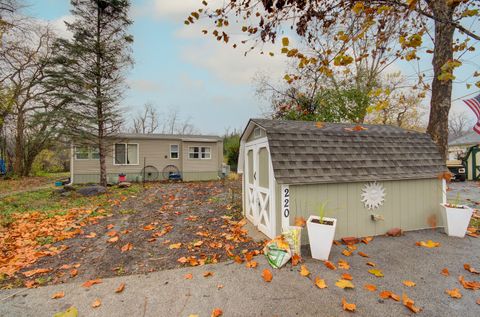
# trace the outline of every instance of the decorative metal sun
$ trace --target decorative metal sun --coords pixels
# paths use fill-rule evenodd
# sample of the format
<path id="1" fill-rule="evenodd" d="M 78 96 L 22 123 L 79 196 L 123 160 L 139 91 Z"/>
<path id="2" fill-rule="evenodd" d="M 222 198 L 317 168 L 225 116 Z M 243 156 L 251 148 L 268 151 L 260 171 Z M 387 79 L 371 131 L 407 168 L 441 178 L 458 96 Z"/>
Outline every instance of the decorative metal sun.
<path id="1" fill-rule="evenodd" d="M 372 210 L 377 208 L 383 204 L 385 197 L 385 190 L 382 185 L 375 182 L 371 182 L 373 183 L 368 183 L 363 187 L 361 196 L 363 200 L 361 200 L 364 204 L 367 209 Z"/>

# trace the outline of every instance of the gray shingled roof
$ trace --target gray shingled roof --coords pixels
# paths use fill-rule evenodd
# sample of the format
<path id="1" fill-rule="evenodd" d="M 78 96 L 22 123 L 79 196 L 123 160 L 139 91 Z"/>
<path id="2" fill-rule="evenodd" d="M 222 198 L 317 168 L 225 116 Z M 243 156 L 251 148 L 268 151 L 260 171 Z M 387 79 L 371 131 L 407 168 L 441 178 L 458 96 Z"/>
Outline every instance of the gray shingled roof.
<path id="1" fill-rule="evenodd" d="M 160 140 L 158 139 L 167 140 L 175 140 L 192 141 L 196 141 L 200 142 L 202 141 L 211 142 L 215 142 L 223 140 L 221 137 L 213 135 L 190 135 L 184 134 L 186 135 L 180 134 L 135 134 L 121 133 L 113 136 L 114 138 L 133 139 L 145 139 Z"/>
<path id="2" fill-rule="evenodd" d="M 324 123 L 324 127 L 318 128 L 314 122 L 269 120 L 263 119 L 251 119 L 254 123 L 266 130 L 276 180 L 281 184 L 335 183 L 344 182 L 373 181 L 436 178 L 446 169 L 445 164 L 435 144 L 427 134 L 405 130 L 397 127 L 384 125 L 361 125 L 369 129 L 362 131 L 348 131 L 344 129 L 355 127 L 351 124 Z"/>
<path id="3" fill-rule="evenodd" d="M 466 134 L 459 137 L 452 139 L 454 140 L 449 141 L 449 146 L 454 146 L 469 145 L 480 144 L 480 135 L 477 133 L 473 131 L 468 131 Z"/>

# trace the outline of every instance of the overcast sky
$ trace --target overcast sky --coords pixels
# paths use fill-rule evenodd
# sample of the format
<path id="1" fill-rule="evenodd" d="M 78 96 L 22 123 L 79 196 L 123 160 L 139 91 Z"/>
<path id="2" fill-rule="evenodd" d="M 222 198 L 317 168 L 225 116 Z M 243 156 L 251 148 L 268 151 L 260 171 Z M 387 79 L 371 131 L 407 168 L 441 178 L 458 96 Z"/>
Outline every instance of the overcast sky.
<path id="1" fill-rule="evenodd" d="M 172 109 L 179 109 L 181 117 L 190 117 L 192 122 L 202 133 L 221 134 L 228 128 L 243 129 L 249 118 L 260 116 L 267 105 L 265 100 L 261 100 L 255 94 L 253 79 L 257 74 L 266 74 L 277 81 L 283 77 L 285 69 L 285 59 L 279 54 L 280 46 L 265 48 L 276 53 L 274 58 L 254 52 L 245 57 L 242 50 L 234 49 L 229 45 L 221 44 L 202 34 L 203 25 L 185 26 L 183 22 L 190 12 L 200 7 L 201 0 L 133 0 L 131 15 L 134 23 L 130 31 L 134 35 L 133 54 L 135 65 L 128 73 L 128 83 L 130 87 L 122 104 L 128 113 L 135 114 L 145 103 L 150 102 L 161 112 L 167 112 Z M 25 9 L 25 13 L 40 19 L 50 21 L 60 32 L 64 32 L 63 21 L 69 19 L 70 0 L 27 0 L 31 5 Z M 401 70 L 407 76 L 415 75 L 417 66 L 421 69 L 431 69 L 430 61 L 427 59 L 418 64 L 397 63 L 394 67 Z M 479 67 L 474 61 L 479 60 L 480 51 L 469 55 L 470 61 L 458 73 L 459 81 L 466 79 Z M 454 100 L 476 90 L 466 90 L 463 82 L 454 85 Z M 469 116 L 474 117 L 459 99 L 452 104 L 455 112 L 467 112 Z M 234 40 L 237 34 L 232 34 Z"/>

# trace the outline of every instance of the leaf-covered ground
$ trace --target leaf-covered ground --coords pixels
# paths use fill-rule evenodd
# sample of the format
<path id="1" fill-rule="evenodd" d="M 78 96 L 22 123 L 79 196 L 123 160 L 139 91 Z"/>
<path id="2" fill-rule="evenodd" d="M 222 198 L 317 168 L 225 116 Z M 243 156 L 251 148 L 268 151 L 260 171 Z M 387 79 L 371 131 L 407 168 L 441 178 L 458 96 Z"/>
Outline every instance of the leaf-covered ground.
<path id="1" fill-rule="evenodd" d="M 29 190 L 35 188 L 42 187 L 50 185 L 52 186 L 56 180 L 68 178 L 69 174 L 67 173 L 53 173 L 51 174 L 47 174 L 43 176 L 21 177 L 23 178 L 4 180 L 6 179 L 0 179 L 0 197 L 4 195 L 9 194 L 16 192 Z"/>
<path id="2" fill-rule="evenodd" d="M 239 181 L 149 184 L 145 190 L 139 188 L 114 192 L 115 198 L 97 197 L 90 209 L 69 206 L 81 204 L 74 198 L 65 199 L 63 213 L 25 211 L 21 214 L 14 214 L 14 221 L 7 227 L 0 230 L 0 242 L 7 243 L 0 254 L 0 285 L 5 288 L 25 285 L 29 287 L 40 285 L 142 273 L 185 266 L 194 266 L 212 263 L 237 257 L 262 248 L 247 236 L 243 226 L 240 203 L 241 195 Z M 27 248 L 23 248 L 24 241 L 35 241 Z M 18 250 L 23 250 L 22 256 L 18 257 Z M 56 207 L 59 202 L 50 202 Z M 39 258 L 37 252 L 43 252 Z"/>

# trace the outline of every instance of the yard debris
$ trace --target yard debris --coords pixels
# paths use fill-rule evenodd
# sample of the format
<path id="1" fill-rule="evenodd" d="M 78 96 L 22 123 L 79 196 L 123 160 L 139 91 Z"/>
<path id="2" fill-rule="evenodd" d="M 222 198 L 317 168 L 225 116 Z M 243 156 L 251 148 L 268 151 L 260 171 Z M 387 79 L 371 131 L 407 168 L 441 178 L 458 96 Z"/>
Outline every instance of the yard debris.
<path id="1" fill-rule="evenodd" d="M 443 268 L 445 269 L 442 269 L 441 274 L 445 276 L 449 276 L 450 274 L 448 269 L 447 268 Z"/>
<path id="2" fill-rule="evenodd" d="M 369 257 L 366 253 L 362 252 L 358 252 L 358 256 L 359 255 L 363 257 L 369 258 Z"/>
<path id="3" fill-rule="evenodd" d="M 95 196 L 103 194 L 105 194 L 107 191 L 105 187 L 97 185 L 92 185 L 94 186 L 86 186 L 78 189 L 76 192 L 81 195 L 86 197 Z"/>
<path id="4" fill-rule="evenodd" d="M 369 236 L 362 238 L 361 243 L 362 241 L 365 245 L 366 244 L 370 243 L 373 239 L 373 237 Z"/>
<path id="5" fill-rule="evenodd" d="M 282 237 L 278 237 L 272 240 L 265 245 L 263 252 L 267 259 L 269 264 L 274 268 L 280 268 L 286 264 L 290 260 L 291 256 L 291 252 L 289 244 Z"/>

